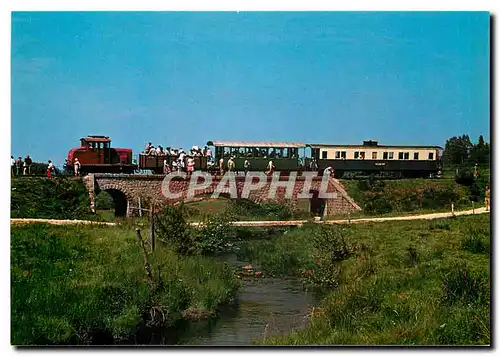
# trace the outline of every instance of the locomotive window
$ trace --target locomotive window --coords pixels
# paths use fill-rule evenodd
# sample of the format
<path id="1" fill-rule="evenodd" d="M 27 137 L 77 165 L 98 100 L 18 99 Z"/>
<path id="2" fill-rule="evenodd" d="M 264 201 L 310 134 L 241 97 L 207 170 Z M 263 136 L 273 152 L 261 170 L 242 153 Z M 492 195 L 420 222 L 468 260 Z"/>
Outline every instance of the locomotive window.
<path id="1" fill-rule="evenodd" d="M 340 151 L 336 151 L 335 154 L 335 158 L 338 159 L 340 158 Z"/>
<path id="2" fill-rule="evenodd" d="M 327 159 L 327 151 L 322 151 L 322 159 Z"/>
<path id="3" fill-rule="evenodd" d="M 419 158 L 419 153 L 418 152 L 414 152 L 414 160 L 418 160 Z"/>
<path id="4" fill-rule="evenodd" d="M 386 160 L 388 159 L 388 152 L 383 152 L 383 159 Z"/>
<path id="5" fill-rule="evenodd" d="M 404 153 L 403 152 L 399 152 L 398 158 L 399 160 L 403 160 L 404 158 Z"/>
<path id="6" fill-rule="evenodd" d="M 342 151 L 341 154 L 341 158 L 346 159 L 346 151 Z"/>
<path id="7" fill-rule="evenodd" d="M 405 152 L 404 155 L 404 159 L 407 160 L 409 159 L 409 152 Z"/>
<path id="8" fill-rule="evenodd" d="M 372 152 L 372 159 L 377 159 L 377 152 Z"/>
<path id="9" fill-rule="evenodd" d="M 429 161 L 430 160 L 431 160 L 435 159 L 432 157 L 434 157 L 432 152 L 430 152 L 428 156 Z"/>
<path id="10" fill-rule="evenodd" d="M 359 152 L 355 151 L 357 152 L 354 152 L 354 159 L 358 159 L 359 157 Z"/>
<path id="11" fill-rule="evenodd" d="M 394 152 L 389 152 L 389 159 L 394 159 Z"/>

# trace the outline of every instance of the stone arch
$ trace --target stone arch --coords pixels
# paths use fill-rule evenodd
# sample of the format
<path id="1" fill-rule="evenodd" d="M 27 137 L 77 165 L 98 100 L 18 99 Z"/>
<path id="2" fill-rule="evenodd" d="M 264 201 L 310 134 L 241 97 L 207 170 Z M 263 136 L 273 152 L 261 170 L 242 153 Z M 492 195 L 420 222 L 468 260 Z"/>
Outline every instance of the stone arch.
<path id="1" fill-rule="evenodd" d="M 124 217 L 129 215 L 129 205 L 132 200 L 132 196 L 121 187 L 117 185 L 113 184 L 98 185 L 98 190 L 102 191 L 106 191 L 113 199 L 115 206 L 115 216 L 120 217 Z"/>

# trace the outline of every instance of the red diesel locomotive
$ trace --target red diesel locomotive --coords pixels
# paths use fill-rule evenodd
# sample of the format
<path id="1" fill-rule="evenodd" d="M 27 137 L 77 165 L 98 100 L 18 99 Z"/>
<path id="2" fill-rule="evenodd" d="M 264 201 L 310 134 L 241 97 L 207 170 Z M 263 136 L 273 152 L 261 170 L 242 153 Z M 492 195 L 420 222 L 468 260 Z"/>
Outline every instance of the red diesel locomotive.
<path id="1" fill-rule="evenodd" d="M 77 157 L 81 165 L 80 171 L 82 174 L 91 173 L 133 173 L 138 167 L 132 163 L 132 150 L 124 148 L 112 148 L 110 138 L 106 136 L 94 136 L 90 136 L 81 138 L 81 143 L 80 147 L 70 149 L 65 167 L 68 171 L 72 172 L 75 160 Z"/>

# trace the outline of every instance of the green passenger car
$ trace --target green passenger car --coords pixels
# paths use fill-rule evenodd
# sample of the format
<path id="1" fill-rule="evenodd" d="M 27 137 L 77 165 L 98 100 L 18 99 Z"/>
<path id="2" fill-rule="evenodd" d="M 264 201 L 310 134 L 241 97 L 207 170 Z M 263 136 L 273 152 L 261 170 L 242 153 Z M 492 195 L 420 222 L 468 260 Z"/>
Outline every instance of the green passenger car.
<path id="1" fill-rule="evenodd" d="M 218 168 L 220 158 L 224 158 L 224 170 L 227 170 L 227 161 L 232 157 L 235 164 L 235 171 L 240 172 L 244 172 L 244 163 L 246 159 L 250 162 L 250 171 L 266 171 L 270 160 L 272 160 L 275 167 L 275 171 L 283 172 L 287 172 L 299 170 L 301 165 L 301 161 L 298 153 L 305 154 L 305 144 L 300 143 L 282 142 L 251 142 L 229 141 L 209 141 L 206 146 L 213 147 L 214 152 L 215 164 Z M 299 153 L 299 148 L 303 150 Z"/>

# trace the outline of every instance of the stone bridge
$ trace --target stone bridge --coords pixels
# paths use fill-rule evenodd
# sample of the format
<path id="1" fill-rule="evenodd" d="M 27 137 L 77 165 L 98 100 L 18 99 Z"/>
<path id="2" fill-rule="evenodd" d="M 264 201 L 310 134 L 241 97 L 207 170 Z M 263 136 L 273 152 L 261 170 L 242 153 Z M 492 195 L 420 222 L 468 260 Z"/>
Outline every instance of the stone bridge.
<path id="1" fill-rule="evenodd" d="M 164 175 L 145 175 L 111 174 L 103 173 L 101 174 L 90 174 L 82 178 L 89 192 L 92 207 L 94 211 L 96 195 L 101 191 L 107 191 L 115 202 L 115 216 L 132 216 L 137 214 L 137 209 L 140 199 L 142 207 L 148 207 L 152 202 L 157 206 L 164 206 L 182 201 L 187 202 L 201 200 L 209 194 L 219 191 L 221 196 L 225 196 L 237 194 L 237 198 L 241 198 L 244 191 L 245 176 L 234 176 L 236 189 L 230 191 L 229 187 L 223 189 L 217 188 L 223 177 L 214 175 L 210 184 L 188 196 L 189 178 L 177 177 L 171 180 L 168 186 L 169 191 L 178 195 L 174 198 L 167 198 L 164 193 L 165 188 Z M 350 198 L 337 179 L 330 178 L 326 183 L 326 193 L 333 193 L 330 198 L 322 199 L 318 194 L 321 190 L 322 177 L 313 177 L 308 192 L 303 192 L 304 185 L 308 185 L 304 176 L 297 176 L 292 189 L 281 186 L 272 180 L 270 175 L 258 189 L 251 190 L 243 197 L 255 202 L 260 202 L 268 200 L 281 201 L 287 201 L 297 204 L 300 200 L 309 202 L 308 209 L 317 213 L 321 212 L 324 216 L 329 215 L 345 214 L 350 211 L 361 210 L 359 206 Z M 288 177 L 280 177 L 279 182 L 288 181 Z M 302 194 L 310 194 L 310 198 L 303 198 Z M 293 192 L 287 193 L 287 188 Z M 203 183 L 203 179 L 197 181 Z M 270 195 L 270 191 L 276 193 Z M 323 207 L 318 210 L 318 206 Z"/>

